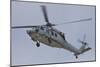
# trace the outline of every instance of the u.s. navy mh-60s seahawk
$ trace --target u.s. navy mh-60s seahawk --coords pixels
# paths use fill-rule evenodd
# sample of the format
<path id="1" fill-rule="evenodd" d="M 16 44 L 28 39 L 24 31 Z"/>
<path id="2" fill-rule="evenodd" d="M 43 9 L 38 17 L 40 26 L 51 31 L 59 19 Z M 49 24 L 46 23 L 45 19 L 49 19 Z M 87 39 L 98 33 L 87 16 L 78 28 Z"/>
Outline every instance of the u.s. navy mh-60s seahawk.
<path id="1" fill-rule="evenodd" d="M 86 43 L 83 39 L 83 41 L 79 40 L 79 42 L 83 45 L 79 48 L 81 49 L 78 49 L 73 46 L 69 43 L 68 42 L 65 38 L 65 36 L 63 32 L 59 31 L 52 26 L 56 26 L 60 24 L 54 24 L 50 23 L 47 16 L 46 7 L 43 5 L 41 5 L 41 9 L 42 9 L 45 20 L 46 23 L 48 23 L 44 25 L 30 26 L 14 26 L 10 27 L 13 29 L 24 28 L 33 28 L 31 30 L 27 30 L 27 34 L 31 37 L 32 40 L 36 42 L 36 46 L 39 47 L 40 46 L 40 42 L 45 44 L 46 45 L 51 46 L 49 47 L 63 48 L 72 52 L 73 52 L 77 59 L 78 58 L 78 54 L 79 55 L 91 49 L 92 48 L 88 47 L 86 49 L 87 41 Z M 92 18 L 85 18 L 87 19 L 82 19 L 69 22 L 68 23 L 76 23 L 79 22 L 92 20 Z M 63 23 L 63 24 L 67 24 L 67 23 Z M 84 37 L 85 39 L 85 36 Z"/>

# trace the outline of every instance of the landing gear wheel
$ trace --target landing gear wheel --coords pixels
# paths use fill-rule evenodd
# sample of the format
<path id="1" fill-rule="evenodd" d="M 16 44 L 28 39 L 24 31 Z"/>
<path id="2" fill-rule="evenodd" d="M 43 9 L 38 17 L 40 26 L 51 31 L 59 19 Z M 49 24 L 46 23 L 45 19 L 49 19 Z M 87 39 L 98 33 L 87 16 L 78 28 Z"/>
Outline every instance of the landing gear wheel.
<path id="1" fill-rule="evenodd" d="M 76 60 L 78 57 L 79 56 L 76 56 Z"/>
<path id="2" fill-rule="evenodd" d="M 37 47 L 40 47 L 40 43 L 38 41 L 36 44 Z"/>

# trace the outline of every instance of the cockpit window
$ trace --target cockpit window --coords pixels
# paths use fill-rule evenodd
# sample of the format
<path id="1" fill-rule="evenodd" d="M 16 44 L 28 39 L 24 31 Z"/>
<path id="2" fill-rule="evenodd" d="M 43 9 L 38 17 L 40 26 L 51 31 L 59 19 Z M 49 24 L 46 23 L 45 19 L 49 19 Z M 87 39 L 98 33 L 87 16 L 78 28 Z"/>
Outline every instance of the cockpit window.
<path id="1" fill-rule="evenodd" d="M 57 36 L 57 34 L 55 33 L 56 38 Z"/>
<path id="2" fill-rule="evenodd" d="M 43 30 L 45 29 L 41 26 L 40 29 Z"/>
<path id="3" fill-rule="evenodd" d="M 51 34 L 54 35 L 54 33 L 55 32 L 51 31 Z"/>
<path id="4" fill-rule="evenodd" d="M 51 34 L 56 37 L 57 37 L 57 34 L 53 31 L 51 31 Z"/>

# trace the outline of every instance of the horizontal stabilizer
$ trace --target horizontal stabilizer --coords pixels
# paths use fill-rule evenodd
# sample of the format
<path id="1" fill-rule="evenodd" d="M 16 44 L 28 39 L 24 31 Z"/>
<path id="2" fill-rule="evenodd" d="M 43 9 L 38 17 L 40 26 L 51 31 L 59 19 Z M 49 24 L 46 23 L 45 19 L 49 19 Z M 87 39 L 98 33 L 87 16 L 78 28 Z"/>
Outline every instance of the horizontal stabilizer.
<path id="1" fill-rule="evenodd" d="M 89 47 L 85 49 L 81 52 L 83 53 L 90 50 L 92 48 Z"/>

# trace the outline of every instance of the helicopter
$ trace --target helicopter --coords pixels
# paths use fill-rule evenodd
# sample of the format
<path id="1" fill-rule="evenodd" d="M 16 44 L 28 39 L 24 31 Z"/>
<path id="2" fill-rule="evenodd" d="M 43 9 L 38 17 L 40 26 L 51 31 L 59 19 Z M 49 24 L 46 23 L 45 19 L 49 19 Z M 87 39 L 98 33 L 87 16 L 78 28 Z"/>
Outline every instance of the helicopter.
<path id="1" fill-rule="evenodd" d="M 70 44 L 67 40 L 66 41 L 65 34 L 64 33 L 60 31 L 53 27 L 61 24 L 54 24 L 50 23 L 48 17 L 46 7 L 45 5 L 40 5 L 41 9 L 43 13 L 43 14 L 46 24 L 42 25 L 37 25 L 33 26 L 35 25 L 23 26 L 14 26 L 10 27 L 13 29 L 28 28 L 32 28 L 30 30 L 26 30 L 27 34 L 29 35 L 32 40 L 32 41 L 36 42 L 36 46 L 39 47 L 40 47 L 40 43 L 42 43 L 48 46 L 58 48 L 62 48 L 69 51 L 73 53 L 77 60 L 78 56 L 78 55 L 83 54 L 85 52 L 90 50 L 92 48 L 88 47 L 85 47 L 89 44 L 88 43 L 84 41 L 86 37 L 85 35 L 83 40 L 79 40 L 79 42 L 83 45 L 78 49 Z M 69 22 L 65 23 L 61 23 L 64 24 L 72 23 L 83 22 L 92 20 L 92 18 L 85 18 L 87 19 L 82 19 Z"/>

